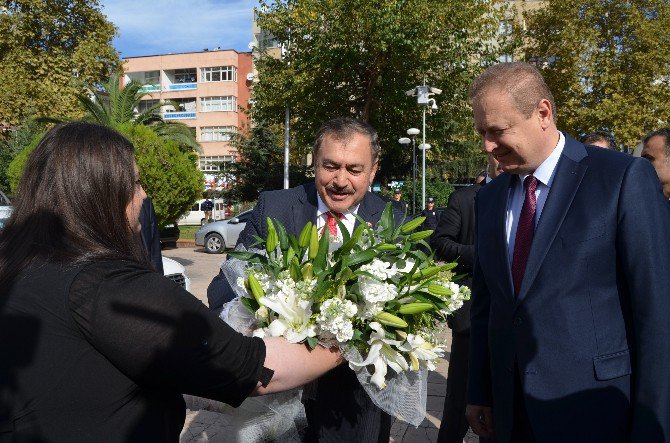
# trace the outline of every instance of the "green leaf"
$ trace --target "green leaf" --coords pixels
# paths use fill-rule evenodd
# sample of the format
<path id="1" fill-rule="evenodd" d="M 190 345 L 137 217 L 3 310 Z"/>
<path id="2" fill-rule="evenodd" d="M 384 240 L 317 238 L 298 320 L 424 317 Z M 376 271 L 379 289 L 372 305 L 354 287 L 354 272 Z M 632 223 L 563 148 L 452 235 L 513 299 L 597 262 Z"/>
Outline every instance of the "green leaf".
<path id="1" fill-rule="evenodd" d="M 425 216 L 419 216 L 405 223 L 400 226 L 400 232 L 404 234 L 406 234 L 412 231 L 423 224 L 426 218 Z"/>
<path id="2" fill-rule="evenodd" d="M 329 250 L 329 233 L 327 229 L 325 229 L 318 244 L 318 252 L 316 256 L 313 261 L 313 265 L 316 273 L 324 269 L 326 265 L 326 261 Z"/>
<path id="3" fill-rule="evenodd" d="M 378 252 L 373 249 L 368 249 L 362 251 L 356 252 L 344 258 L 344 263 L 349 267 L 353 267 L 365 263 L 369 262 L 377 256 Z"/>
<path id="4" fill-rule="evenodd" d="M 342 242 L 343 244 L 348 242 L 349 241 L 351 237 L 348 231 L 348 230 L 344 224 L 339 218 L 339 217 L 335 216 L 334 218 L 336 222 L 343 241 Z"/>
<path id="5" fill-rule="evenodd" d="M 255 252 L 245 251 L 229 251 L 226 256 L 236 258 L 243 261 L 256 262 L 267 263 L 267 257 L 261 254 Z"/>
<path id="6" fill-rule="evenodd" d="M 318 339 L 315 337 L 307 337 L 306 339 L 308 347 L 313 350 L 318 344 Z"/>
<path id="7" fill-rule="evenodd" d="M 245 297 L 241 297 L 240 300 L 243 305 L 250 311 L 255 314 L 257 310 L 258 310 L 260 306 L 256 300 L 249 298 Z"/>

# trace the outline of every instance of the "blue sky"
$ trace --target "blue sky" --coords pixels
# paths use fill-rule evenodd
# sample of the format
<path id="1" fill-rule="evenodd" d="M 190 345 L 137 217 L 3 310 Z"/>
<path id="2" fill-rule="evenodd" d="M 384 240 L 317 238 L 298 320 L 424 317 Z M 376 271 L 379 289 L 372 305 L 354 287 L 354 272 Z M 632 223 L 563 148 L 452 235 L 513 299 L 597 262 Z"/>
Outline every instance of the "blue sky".
<path id="1" fill-rule="evenodd" d="M 118 29 L 118 35 L 113 44 L 123 57 L 197 51 L 201 51 L 205 48 L 235 49 L 239 51 L 249 51 L 248 45 L 252 38 L 251 31 L 252 8 L 258 4 L 256 0 L 101 0 L 103 12 Z"/>

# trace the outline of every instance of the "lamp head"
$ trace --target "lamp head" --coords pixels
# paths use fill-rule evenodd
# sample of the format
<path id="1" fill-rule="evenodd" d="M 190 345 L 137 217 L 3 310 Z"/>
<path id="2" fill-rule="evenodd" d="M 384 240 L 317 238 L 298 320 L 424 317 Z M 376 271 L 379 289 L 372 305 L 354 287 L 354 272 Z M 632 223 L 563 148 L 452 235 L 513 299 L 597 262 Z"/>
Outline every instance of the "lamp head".
<path id="1" fill-rule="evenodd" d="M 407 134 L 411 136 L 415 136 L 419 134 L 420 132 L 420 130 L 416 128 L 410 128 L 407 130 Z"/>
<path id="2" fill-rule="evenodd" d="M 401 144 L 406 145 L 410 143 L 411 141 L 410 139 L 406 137 L 403 137 L 398 140 L 398 142 Z"/>

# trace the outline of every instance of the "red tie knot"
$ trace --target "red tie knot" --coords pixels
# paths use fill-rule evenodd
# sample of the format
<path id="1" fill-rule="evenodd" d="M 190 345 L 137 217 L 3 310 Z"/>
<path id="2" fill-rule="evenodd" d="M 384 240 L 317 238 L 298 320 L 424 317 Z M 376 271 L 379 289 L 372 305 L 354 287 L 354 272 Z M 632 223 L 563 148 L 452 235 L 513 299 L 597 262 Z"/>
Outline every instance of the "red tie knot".
<path id="1" fill-rule="evenodd" d="M 338 216 L 336 217 L 341 220 L 344 216 L 342 213 L 331 211 L 330 211 L 326 213 L 327 215 L 327 225 L 330 235 L 335 236 L 336 236 L 338 231 L 337 228 L 337 224 L 336 220 L 334 216 Z"/>
<path id="2" fill-rule="evenodd" d="M 537 178 L 532 175 L 528 175 L 524 180 L 524 187 L 526 190 L 526 192 L 535 192 L 537 187 L 537 182 L 538 182 Z"/>

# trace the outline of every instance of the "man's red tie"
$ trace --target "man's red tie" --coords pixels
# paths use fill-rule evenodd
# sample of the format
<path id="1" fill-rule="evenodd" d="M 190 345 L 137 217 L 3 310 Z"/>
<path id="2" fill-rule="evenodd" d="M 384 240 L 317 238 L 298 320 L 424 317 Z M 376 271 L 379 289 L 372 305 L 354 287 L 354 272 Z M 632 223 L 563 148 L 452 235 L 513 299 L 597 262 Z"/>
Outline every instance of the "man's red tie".
<path id="1" fill-rule="evenodd" d="M 330 235 L 333 236 L 337 236 L 338 230 L 338 228 L 336 220 L 333 214 L 336 215 L 340 220 L 345 216 L 341 213 L 337 212 L 329 212 L 331 211 L 327 212 L 327 222 L 326 224 L 329 230 Z"/>
<path id="2" fill-rule="evenodd" d="M 515 295 L 518 295 L 524 275 L 529 253 L 533 240 L 535 225 L 536 197 L 535 193 L 537 186 L 537 179 L 530 174 L 524 181 L 525 197 L 518 224 L 515 239 L 512 266 L 512 273 Z"/>

